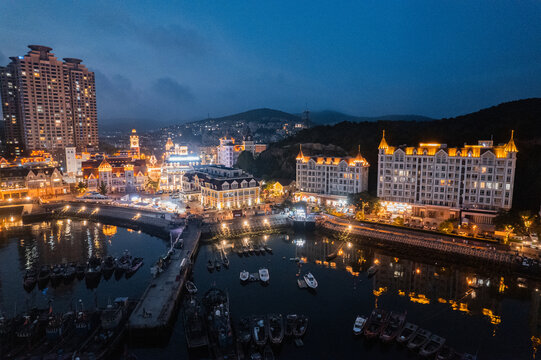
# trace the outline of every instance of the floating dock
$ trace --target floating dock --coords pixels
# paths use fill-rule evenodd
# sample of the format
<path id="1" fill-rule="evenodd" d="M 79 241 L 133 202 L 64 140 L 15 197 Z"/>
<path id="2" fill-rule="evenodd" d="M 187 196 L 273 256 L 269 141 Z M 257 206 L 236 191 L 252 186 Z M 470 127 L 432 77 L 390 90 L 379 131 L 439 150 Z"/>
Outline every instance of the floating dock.
<path id="1" fill-rule="evenodd" d="M 190 221 L 184 229 L 179 229 L 171 231 L 172 238 L 178 236 L 179 231 L 182 231 L 183 245 L 182 249 L 175 249 L 175 253 L 171 255 L 171 261 L 166 269 L 156 277 L 151 280 L 149 285 L 142 296 L 137 306 L 131 315 L 127 326 L 132 339 L 137 338 L 146 339 L 150 337 L 160 336 L 163 332 L 168 330 L 173 318 L 186 282 L 191 270 L 197 251 L 201 233 L 199 223 L 195 221 Z"/>

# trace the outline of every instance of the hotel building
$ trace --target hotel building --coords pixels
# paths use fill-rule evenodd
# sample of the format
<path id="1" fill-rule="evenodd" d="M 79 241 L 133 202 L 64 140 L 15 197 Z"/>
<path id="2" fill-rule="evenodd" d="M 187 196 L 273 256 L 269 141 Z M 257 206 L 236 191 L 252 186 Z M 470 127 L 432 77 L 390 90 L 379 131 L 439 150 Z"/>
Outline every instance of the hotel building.
<path id="1" fill-rule="evenodd" d="M 201 164 L 201 159 L 199 156 L 189 153 L 187 146 L 183 145 L 173 144 L 172 140 L 169 138 L 165 147 L 164 159 L 161 167 L 160 184 L 160 189 L 168 191 L 183 190 L 183 177 L 186 172 L 194 169 L 194 166 L 197 166 Z"/>
<path id="2" fill-rule="evenodd" d="M 49 47 L 37 45 L 29 45 L 30 51 L 26 56 L 11 57 L 11 62 L 5 67 L 0 67 L 0 92 L 5 130 L 5 139 L 6 155 L 13 157 L 35 150 L 44 150 L 52 152 L 74 145 L 78 150 L 87 149 L 97 149 L 98 143 L 96 101 L 94 78 L 94 73 L 85 68 L 80 59 L 68 58 L 63 62 L 56 58 Z"/>
<path id="3" fill-rule="evenodd" d="M 336 157 L 314 156 L 305 156 L 301 148 L 299 153 L 296 158 L 296 183 L 297 187 L 300 191 L 296 196 L 296 200 L 300 200 L 319 203 L 323 202 L 328 205 L 345 205 L 347 199 L 347 195 L 367 191 L 368 185 L 368 178 L 369 164 L 359 151 L 356 157 Z"/>
<path id="4" fill-rule="evenodd" d="M 396 203 L 406 204 L 411 207 L 412 219 L 424 225 L 436 225 L 443 220 L 451 218 L 473 223 L 483 226 L 490 226 L 499 209 L 510 209 L 512 204 L 517 148 L 514 141 L 512 131 L 510 140 L 506 144 L 494 145 L 492 141 L 480 141 L 475 145 L 465 145 L 459 148 L 448 148 L 445 144 L 433 143 L 422 143 L 417 147 L 393 147 L 388 145 L 384 133 L 378 149 L 378 178 L 377 195 L 386 205 Z"/>
<path id="5" fill-rule="evenodd" d="M 251 175 L 246 173 L 240 169 L 229 168 L 224 166 L 215 165 L 213 166 L 202 166 L 195 170 L 184 174 L 183 185 L 183 190 L 184 196 L 188 199 L 200 198 L 201 203 L 204 207 L 220 209 L 236 209 L 250 207 L 254 206 L 260 203 L 260 189 L 259 182 Z"/>
<path id="6" fill-rule="evenodd" d="M 247 133 L 243 138 L 242 144 L 235 145 L 235 139 L 227 136 L 220 139 L 220 144 L 217 148 L 217 164 L 222 165 L 228 167 L 233 167 L 236 163 L 240 154 L 244 151 L 251 152 L 255 158 L 261 152 L 266 150 L 266 144 L 257 144 L 254 142 L 253 137 L 248 129 Z"/>

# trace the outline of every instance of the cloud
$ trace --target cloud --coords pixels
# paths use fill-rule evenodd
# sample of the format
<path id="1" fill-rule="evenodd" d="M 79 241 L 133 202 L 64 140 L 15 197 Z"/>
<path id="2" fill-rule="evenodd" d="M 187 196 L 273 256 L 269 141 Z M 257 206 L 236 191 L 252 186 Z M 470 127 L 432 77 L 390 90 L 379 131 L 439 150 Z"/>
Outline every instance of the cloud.
<path id="1" fill-rule="evenodd" d="M 182 102 L 194 102 L 195 98 L 190 88 L 187 86 L 181 84 L 174 79 L 170 77 L 158 78 L 153 84 L 152 88 L 155 92 L 164 96 L 172 100 L 176 100 Z"/>
<path id="2" fill-rule="evenodd" d="M 193 29 L 176 24 L 161 26 L 155 26 L 151 27 L 132 23 L 130 26 L 134 31 L 135 37 L 139 39 L 152 47 L 162 49 L 174 50 L 184 54 L 189 54 L 199 56 L 205 55 L 207 52 L 208 43 L 201 34 Z"/>
<path id="3" fill-rule="evenodd" d="M 9 62 L 8 58 L 0 51 L 0 66 L 4 66 L 8 64 Z"/>

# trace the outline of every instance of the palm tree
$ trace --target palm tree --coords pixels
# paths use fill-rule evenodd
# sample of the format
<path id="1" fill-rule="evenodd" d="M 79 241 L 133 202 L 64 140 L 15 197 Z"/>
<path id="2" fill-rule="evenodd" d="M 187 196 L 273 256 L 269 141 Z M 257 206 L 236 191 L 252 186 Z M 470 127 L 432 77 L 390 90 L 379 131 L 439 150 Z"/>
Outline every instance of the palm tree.
<path id="1" fill-rule="evenodd" d="M 81 195 L 85 193 L 87 189 L 87 184 L 82 181 L 79 181 L 76 186 L 75 189 Z"/>
<path id="2" fill-rule="evenodd" d="M 148 192 L 153 193 L 157 191 L 159 186 L 159 181 L 151 179 L 152 178 L 147 178 L 145 184 L 145 190 Z"/>

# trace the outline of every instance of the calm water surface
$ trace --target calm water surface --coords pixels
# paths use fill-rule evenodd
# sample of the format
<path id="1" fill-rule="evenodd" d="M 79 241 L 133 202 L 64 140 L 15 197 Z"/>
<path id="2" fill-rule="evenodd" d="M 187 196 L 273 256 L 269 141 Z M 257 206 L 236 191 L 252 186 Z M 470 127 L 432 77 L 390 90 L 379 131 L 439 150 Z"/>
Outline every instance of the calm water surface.
<path id="1" fill-rule="evenodd" d="M 266 241 L 275 254 L 241 257 L 229 250 L 230 269 L 209 273 L 206 268 L 206 261 L 223 241 L 201 246 L 194 269 L 194 280 L 201 296 L 213 285 L 229 292 L 233 320 L 246 315 L 276 313 L 305 313 L 310 319 L 308 331 L 304 339 L 305 347 L 299 348 L 286 341 L 277 352 L 277 359 L 411 359 L 417 358 L 396 345 L 384 346 L 377 342 L 371 343 L 352 335 L 352 325 L 356 314 L 368 315 L 375 306 L 394 311 L 407 311 L 407 319 L 447 339 L 448 343 L 461 352 L 478 353 L 480 359 L 532 359 L 534 350 L 532 336 L 539 337 L 541 296 L 538 283 L 507 274 L 483 271 L 450 263 L 433 263 L 418 253 L 405 257 L 362 246 L 335 241 L 318 234 L 246 237 L 246 241 Z M 56 311 L 67 309 L 80 298 L 87 307 L 104 306 L 109 298 L 119 296 L 140 297 L 150 280 L 149 266 L 167 249 L 168 243 L 153 237 L 124 229 L 74 221 L 37 224 L 23 235 L 0 238 L 0 308 L 9 315 L 30 306 L 46 307 L 50 299 Z M 84 281 L 75 281 L 68 285 L 27 292 L 22 287 L 23 269 L 34 264 L 49 264 L 73 261 L 85 261 L 93 254 L 118 256 L 125 248 L 135 256 L 143 256 L 146 264 L 131 279 L 102 279 L 96 289 L 88 289 Z M 182 319 L 179 315 L 167 345 L 162 348 L 133 348 L 134 353 L 141 359 L 208 359 L 206 352 L 192 353 L 187 350 Z M 257 283 L 242 285 L 239 280 L 239 272 L 244 269 L 253 272 L 264 266 L 270 270 L 270 284 L 264 287 Z M 316 292 L 298 288 L 296 281 L 299 273 L 303 274 L 310 270 L 317 278 L 319 286 Z M 375 261 L 380 262 L 380 269 L 374 277 L 368 278 L 365 271 Z M 323 262 L 327 255 L 341 249 L 340 254 L 329 264 Z M 289 258 L 303 257 L 308 262 L 300 267 Z M 227 247 L 242 241 L 224 239 Z"/>

